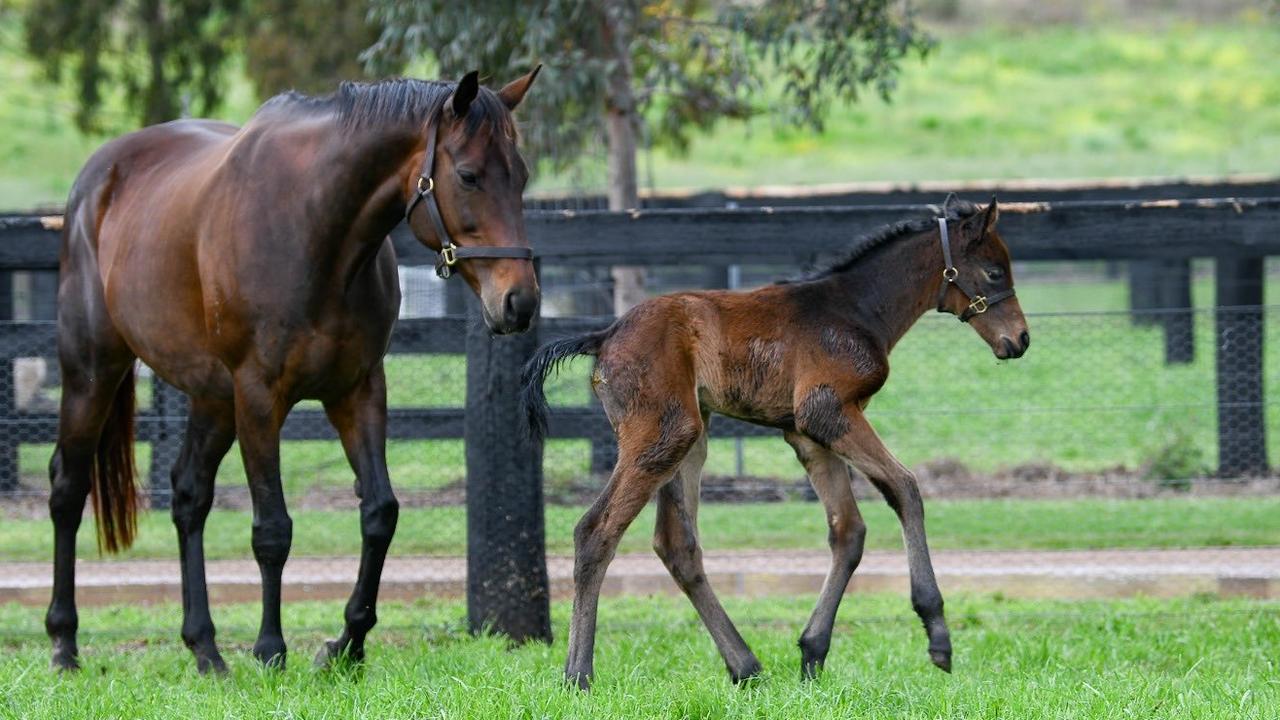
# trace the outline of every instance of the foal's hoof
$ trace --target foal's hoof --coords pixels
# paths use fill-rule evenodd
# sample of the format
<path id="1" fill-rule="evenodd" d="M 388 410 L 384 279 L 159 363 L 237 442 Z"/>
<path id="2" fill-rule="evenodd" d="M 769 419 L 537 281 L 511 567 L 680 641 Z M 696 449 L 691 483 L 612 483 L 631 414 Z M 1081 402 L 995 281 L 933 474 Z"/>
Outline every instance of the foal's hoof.
<path id="1" fill-rule="evenodd" d="M 341 667 L 354 666 L 361 664 L 364 660 L 363 648 L 357 648 L 349 644 L 345 644 L 338 640 L 329 640 L 324 642 L 321 648 L 315 657 L 314 664 L 318 669 L 336 669 Z"/>
<path id="2" fill-rule="evenodd" d="M 931 650 L 929 654 L 933 664 L 945 672 L 950 673 L 952 668 L 951 652 L 948 648 L 947 650 Z"/>

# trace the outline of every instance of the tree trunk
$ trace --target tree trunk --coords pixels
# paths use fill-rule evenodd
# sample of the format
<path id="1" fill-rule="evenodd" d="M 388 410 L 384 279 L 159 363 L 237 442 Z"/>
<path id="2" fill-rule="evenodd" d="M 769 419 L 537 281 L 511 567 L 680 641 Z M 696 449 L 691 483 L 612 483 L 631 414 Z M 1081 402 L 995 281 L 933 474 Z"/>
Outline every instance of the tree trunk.
<path id="1" fill-rule="evenodd" d="M 625 0 L 604 0 L 602 36 L 612 64 L 606 78 L 606 128 L 608 143 L 608 183 L 607 194 L 610 211 L 633 209 L 639 207 L 636 161 L 636 107 L 632 84 L 632 66 L 630 52 L 634 23 L 631 9 Z M 641 266 L 615 266 L 611 270 L 614 287 L 614 313 L 619 316 L 645 299 L 645 268 Z"/>

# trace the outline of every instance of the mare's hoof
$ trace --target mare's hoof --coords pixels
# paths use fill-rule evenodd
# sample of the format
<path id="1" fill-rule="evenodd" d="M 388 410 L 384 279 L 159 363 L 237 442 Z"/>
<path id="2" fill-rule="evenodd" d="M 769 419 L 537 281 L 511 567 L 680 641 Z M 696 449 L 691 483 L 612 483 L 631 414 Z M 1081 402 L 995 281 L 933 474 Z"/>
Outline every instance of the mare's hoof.
<path id="1" fill-rule="evenodd" d="M 823 662 L 818 660 L 802 660 L 801 676 L 802 681 L 811 681 L 816 679 L 821 673 L 823 669 Z"/>
<path id="2" fill-rule="evenodd" d="M 590 690 L 592 678 L 591 673 L 585 672 L 572 672 L 566 671 L 565 676 L 565 682 L 567 686 L 586 692 Z"/>
<path id="3" fill-rule="evenodd" d="M 67 671 L 71 672 L 80 670 L 80 664 L 75 653 L 67 652 L 63 652 L 55 650 L 51 659 L 51 668 L 56 671 L 60 672 Z"/>
<path id="4" fill-rule="evenodd" d="M 762 668 L 758 661 L 753 659 L 751 663 L 736 671 L 730 668 L 730 676 L 733 683 L 741 687 L 750 687 L 756 685 L 761 679 Z"/>
<path id="5" fill-rule="evenodd" d="M 253 648 L 253 654 L 265 667 L 281 670 L 285 670 L 287 652 L 286 647 L 281 639 L 264 640 L 260 639 Z"/>
<path id="6" fill-rule="evenodd" d="M 349 644 L 345 645 L 339 640 L 328 640 L 323 643 L 314 660 L 314 665 L 320 669 L 334 669 L 345 666 L 355 666 L 364 662 L 364 653 L 362 648 L 355 648 Z"/>
<path id="7" fill-rule="evenodd" d="M 196 658 L 198 674 L 203 675 L 207 675 L 211 674 L 219 676 L 224 676 L 228 674 L 228 669 L 226 663 L 216 649 L 206 653 L 198 654 Z"/>
<path id="8" fill-rule="evenodd" d="M 949 650 L 931 650 L 929 654 L 933 664 L 945 672 L 950 673 L 952 668 L 951 651 Z"/>

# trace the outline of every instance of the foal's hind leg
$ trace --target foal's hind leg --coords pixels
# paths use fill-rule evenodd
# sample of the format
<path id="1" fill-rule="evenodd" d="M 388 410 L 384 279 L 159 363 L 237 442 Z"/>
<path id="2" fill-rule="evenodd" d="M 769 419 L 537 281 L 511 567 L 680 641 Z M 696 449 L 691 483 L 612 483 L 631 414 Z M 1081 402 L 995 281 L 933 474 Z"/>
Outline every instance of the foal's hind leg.
<path id="1" fill-rule="evenodd" d="M 203 534 L 206 520 L 212 506 L 216 473 L 219 465 L 235 438 L 234 409 L 231 403 L 194 399 L 182 448 L 171 475 L 173 494 L 171 514 L 177 532 L 182 580 L 183 621 L 181 637 L 196 659 L 198 671 L 202 674 L 212 671 L 222 673 L 226 671 L 226 666 L 216 646 L 214 625 L 210 614 L 205 569 Z"/>
<path id="2" fill-rule="evenodd" d="M 943 599 L 937 584 L 926 540 L 923 504 L 915 477 L 885 447 L 861 411 L 854 405 L 844 407 L 843 417 L 847 420 L 847 427 L 841 435 L 831 441 L 831 449 L 859 469 L 885 497 L 900 519 L 908 560 L 913 608 L 921 619 L 929 639 L 929 653 L 933 664 L 950 673 L 952 650 L 949 632 L 944 616 Z"/>
<path id="3" fill-rule="evenodd" d="M 724 610 L 706 577 L 697 531 L 697 516 L 701 473 L 707 452 L 707 440 L 704 432 L 685 458 L 675 477 L 658 491 L 657 521 L 653 545 L 655 551 L 665 564 L 674 579 L 691 601 L 710 633 L 734 682 L 741 682 L 758 675 L 761 669 L 760 664 Z"/>
<path id="4" fill-rule="evenodd" d="M 83 349 L 78 346 L 62 348 L 62 387 L 57 444 L 49 468 L 51 484 L 49 507 L 54 529 L 54 555 L 52 599 L 46 615 L 46 629 L 53 645 L 52 664 L 55 669 L 75 670 L 79 668 L 77 643 L 78 617 L 75 600 L 76 539 L 90 487 L 99 441 L 122 379 L 131 368 L 134 360 L 132 355 L 109 355 L 102 349 Z M 67 343 L 68 333 L 64 328 L 62 343 Z"/>
<path id="5" fill-rule="evenodd" d="M 842 597 L 863 553 L 866 528 L 853 496 L 848 466 L 838 456 L 809 439 L 795 433 L 787 433 L 785 437 L 806 469 L 809 479 L 826 511 L 832 562 L 813 613 L 799 640 L 802 657 L 802 678 L 814 678 L 823 665 L 829 650 L 834 622 Z"/>
<path id="6" fill-rule="evenodd" d="M 334 403 L 326 403 L 326 412 L 341 438 L 345 452 L 356 475 L 357 494 L 360 498 L 362 545 L 360 565 L 356 584 L 345 611 L 345 628 L 338 639 L 326 642 L 316 658 L 316 665 L 326 666 L 343 655 L 358 661 L 363 659 L 365 637 L 376 622 L 376 604 L 383 564 L 397 524 L 398 504 L 391 487 L 385 456 L 386 432 L 386 390 L 383 369 L 380 363 L 362 384 L 346 397 Z"/>
<path id="7" fill-rule="evenodd" d="M 659 487 L 668 480 L 702 432 L 704 427 L 692 392 L 686 400 L 671 400 L 667 405 L 633 411 L 618 424 L 619 458 L 609 483 L 575 528 L 575 593 L 565 674 L 568 681 L 584 689 L 588 688 L 593 672 L 594 644 L 599 595 L 607 567 L 625 530 Z"/>

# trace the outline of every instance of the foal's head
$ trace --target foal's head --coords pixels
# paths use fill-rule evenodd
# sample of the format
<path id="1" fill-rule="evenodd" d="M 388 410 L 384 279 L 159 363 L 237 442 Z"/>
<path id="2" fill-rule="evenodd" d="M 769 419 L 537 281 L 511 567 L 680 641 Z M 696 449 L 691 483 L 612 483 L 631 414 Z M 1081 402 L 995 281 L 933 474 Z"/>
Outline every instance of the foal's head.
<path id="1" fill-rule="evenodd" d="M 457 262 L 449 266 L 448 273 L 461 275 L 482 301 L 484 318 L 491 331 L 502 334 L 527 330 L 538 307 L 540 292 L 532 261 L 525 257 L 466 257 L 466 249 L 528 248 L 522 209 L 522 195 L 529 173 L 517 146 L 517 130 L 511 112 L 519 105 L 539 72 L 535 69 L 496 92 L 480 86 L 476 72 L 469 73 L 460 80 L 440 112 L 438 124 L 428 123 L 427 130 L 437 134 L 433 167 L 422 170 L 425 184 L 420 184 L 418 171 L 411 173 L 405 192 L 409 202 L 422 191 L 433 194 L 451 242 L 459 250 Z M 417 238 L 438 252 L 443 244 L 426 209 L 416 209 L 408 221 Z M 423 149 L 411 159 L 414 168 L 423 168 L 430 139 L 425 137 Z"/>
<path id="2" fill-rule="evenodd" d="M 988 305 L 983 301 L 971 310 L 975 300 L 967 296 L 962 287 L 981 297 L 995 297 L 1013 288 L 1009 250 L 995 229 L 1000 213 L 994 197 L 987 207 L 959 221 L 958 230 L 951 238 L 957 275 L 956 282 L 947 284 L 940 308 L 964 318 L 968 311 L 968 321 L 992 349 L 998 359 L 1020 358 L 1029 347 L 1030 339 L 1027 324 L 1016 295 Z"/>

